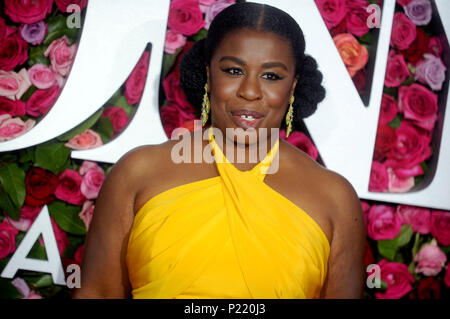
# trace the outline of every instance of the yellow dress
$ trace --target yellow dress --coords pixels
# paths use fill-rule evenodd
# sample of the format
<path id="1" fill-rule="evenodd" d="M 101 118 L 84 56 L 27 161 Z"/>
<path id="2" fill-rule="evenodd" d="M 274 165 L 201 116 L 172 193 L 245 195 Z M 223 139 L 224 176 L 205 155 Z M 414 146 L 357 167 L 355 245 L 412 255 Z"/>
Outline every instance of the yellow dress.
<path id="1" fill-rule="evenodd" d="M 249 171 L 240 171 L 226 158 L 215 141 L 210 127 L 208 132 L 219 176 L 189 183 L 169 189 L 151 198 L 136 214 L 128 242 L 126 259 L 133 298 L 169 299 L 176 298 L 245 299 L 318 298 L 326 276 L 330 247 L 327 237 L 319 226 L 307 213 L 263 182 L 266 173 L 278 149 L 279 138 L 265 158 Z"/>

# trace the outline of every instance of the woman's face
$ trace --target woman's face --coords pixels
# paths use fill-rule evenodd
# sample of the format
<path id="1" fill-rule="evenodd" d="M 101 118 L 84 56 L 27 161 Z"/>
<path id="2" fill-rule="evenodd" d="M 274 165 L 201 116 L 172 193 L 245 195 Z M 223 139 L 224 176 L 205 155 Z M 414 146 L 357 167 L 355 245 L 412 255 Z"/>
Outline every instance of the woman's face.
<path id="1" fill-rule="evenodd" d="M 270 138 L 270 128 L 280 128 L 290 99 L 293 94 L 297 80 L 295 76 L 295 60 L 290 43 L 278 35 L 268 32 L 241 29 L 230 33 L 221 41 L 214 54 L 207 69 L 207 79 L 211 108 L 211 118 L 213 126 L 219 128 L 225 134 L 227 128 L 241 128 L 245 129 L 254 127 L 258 133 L 261 128 L 267 128 L 267 138 Z M 246 138 L 246 144 L 252 144 L 256 140 Z M 251 118 L 245 111 L 255 112 Z"/>

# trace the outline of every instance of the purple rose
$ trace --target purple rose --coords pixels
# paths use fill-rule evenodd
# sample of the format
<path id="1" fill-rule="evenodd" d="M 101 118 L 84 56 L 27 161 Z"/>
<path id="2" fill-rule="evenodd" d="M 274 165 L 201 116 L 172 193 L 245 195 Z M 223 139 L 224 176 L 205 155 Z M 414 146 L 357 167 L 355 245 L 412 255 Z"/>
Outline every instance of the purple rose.
<path id="1" fill-rule="evenodd" d="M 426 25 L 431 21 L 432 15 L 432 8 L 431 4 L 429 0 L 413 0 L 404 7 L 406 14 L 414 24 L 421 26 Z"/>
<path id="2" fill-rule="evenodd" d="M 432 90 L 437 91 L 441 90 L 443 83 L 445 80 L 445 74 L 446 68 L 441 59 L 437 57 L 432 54 L 424 54 L 424 59 L 417 67 L 415 73 L 415 80 L 429 85 Z"/>
<path id="3" fill-rule="evenodd" d="M 205 23 L 206 21 L 205 29 L 207 29 L 208 30 L 212 21 L 215 17 L 216 15 L 229 6 L 230 6 L 234 3 L 224 0 L 222 1 L 217 1 L 215 2 L 207 9 L 205 17 Z"/>
<path id="4" fill-rule="evenodd" d="M 35 23 L 29 24 L 22 24 L 19 28 L 19 33 L 24 40 L 29 43 L 33 45 L 37 45 L 41 44 L 44 39 L 47 32 L 48 26 L 44 21 L 40 21 Z"/>

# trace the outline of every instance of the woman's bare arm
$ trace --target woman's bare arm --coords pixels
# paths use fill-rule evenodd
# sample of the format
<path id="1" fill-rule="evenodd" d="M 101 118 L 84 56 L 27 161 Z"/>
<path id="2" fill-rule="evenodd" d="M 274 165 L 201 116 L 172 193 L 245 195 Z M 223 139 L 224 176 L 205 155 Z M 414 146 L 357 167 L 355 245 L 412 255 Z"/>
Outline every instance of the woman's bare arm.
<path id="1" fill-rule="evenodd" d="M 148 158 L 145 154 L 149 146 L 133 149 L 126 154 L 115 164 L 105 180 L 96 201 L 93 216 L 86 239 L 81 270 L 81 288 L 74 290 L 73 298 L 129 298 L 131 291 L 125 259 L 129 235 L 134 219 L 134 201 L 139 188 L 139 175 L 149 169 Z"/>
<path id="2" fill-rule="evenodd" d="M 333 235 L 328 266 L 328 272 L 326 281 L 322 290 L 322 298 L 363 298 L 365 273 L 364 264 L 366 233 L 363 213 L 359 198 L 352 186 L 346 179 L 341 176 L 336 174 L 335 182 L 330 184 L 334 186 L 333 187 L 334 208 L 333 212 Z"/>

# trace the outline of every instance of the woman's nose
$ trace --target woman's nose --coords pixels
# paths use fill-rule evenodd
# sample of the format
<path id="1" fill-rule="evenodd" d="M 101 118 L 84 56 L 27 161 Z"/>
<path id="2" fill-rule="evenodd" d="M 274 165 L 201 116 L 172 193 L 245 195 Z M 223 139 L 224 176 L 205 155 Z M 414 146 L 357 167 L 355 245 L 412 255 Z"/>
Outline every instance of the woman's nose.
<path id="1" fill-rule="evenodd" d="M 256 100 L 261 98 L 262 94 L 260 84 L 258 78 L 255 76 L 247 76 L 243 78 L 238 91 L 238 96 L 247 100 Z"/>

